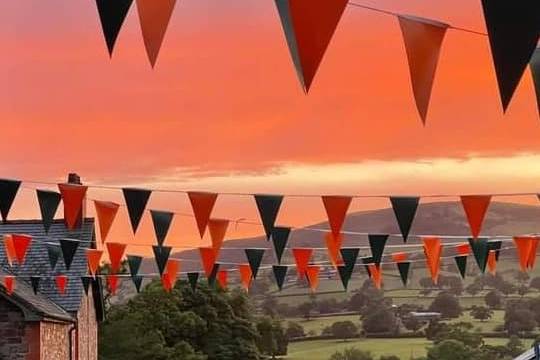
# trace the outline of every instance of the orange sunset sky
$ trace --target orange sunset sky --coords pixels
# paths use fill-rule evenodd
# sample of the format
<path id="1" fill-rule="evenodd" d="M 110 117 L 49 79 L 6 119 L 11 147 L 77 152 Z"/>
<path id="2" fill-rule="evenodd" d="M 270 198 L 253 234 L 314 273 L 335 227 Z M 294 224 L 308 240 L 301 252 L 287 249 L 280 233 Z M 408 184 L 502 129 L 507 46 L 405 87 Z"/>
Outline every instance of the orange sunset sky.
<path id="1" fill-rule="evenodd" d="M 107 53 L 94 0 L 21 0 L 0 2 L 0 39 L 3 55 L 0 60 L 1 177 L 61 182 L 71 170 L 80 174 L 86 183 L 232 192 L 261 192 L 295 194 L 402 194 L 520 192 L 540 192 L 540 124 L 530 72 L 526 72 L 506 115 L 502 113 L 488 42 L 485 36 L 449 30 L 444 41 L 426 126 L 422 126 L 414 104 L 402 36 L 395 17 L 348 6 L 307 97 L 302 91 L 295 73 L 273 0 L 178 0 L 155 70 L 148 64 L 134 5 L 119 36 L 112 61 Z M 458 26 L 485 32 L 480 1 L 386 0 L 357 0 L 363 4 L 440 20 Z M 326 218 L 320 199 L 289 198 L 284 202 L 278 223 L 299 226 Z M 247 197 L 221 196 L 214 211 L 214 217 L 258 219 L 253 200 Z M 144 217 L 140 234 L 133 240 L 124 208 L 111 231 L 117 241 L 153 243 L 150 218 Z M 191 246 L 209 243 L 197 239 L 194 219 L 177 217 L 168 241 L 169 245 Z M 32 184 L 27 184 L 14 204 L 12 217 L 35 217 L 39 215 Z M 186 195 L 155 193 L 148 207 L 191 212 Z M 387 206 L 386 200 L 356 199 L 350 211 Z M 89 198 L 122 201 L 119 191 L 90 189 Z M 229 231 L 229 239 L 262 232 L 258 226 L 241 225 Z M 515 198 L 515 201 L 534 202 L 534 197 Z"/>

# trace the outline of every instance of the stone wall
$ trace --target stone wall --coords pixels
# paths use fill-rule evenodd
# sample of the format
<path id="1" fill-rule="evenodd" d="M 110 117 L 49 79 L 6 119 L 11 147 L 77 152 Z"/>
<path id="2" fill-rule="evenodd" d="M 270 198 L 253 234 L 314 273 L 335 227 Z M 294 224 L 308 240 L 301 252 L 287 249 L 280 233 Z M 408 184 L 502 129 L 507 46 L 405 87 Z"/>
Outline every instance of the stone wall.
<path id="1" fill-rule="evenodd" d="M 40 339 L 41 347 L 40 351 L 42 360 L 50 359 L 59 360 L 66 360 L 70 359 L 69 353 L 70 349 L 69 331 L 72 326 L 71 324 L 61 323 L 50 321 L 42 321 L 40 324 Z"/>
<path id="2" fill-rule="evenodd" d="M 29 323 L 25 322 L 24 315 L 20 309 L 5 298 L 0 297 L 0 360 L 39 360 L 39 323 Z"/>
<path id="3" fill-rule="evenodd" d="M 79 355 L 78 360 L 97 360 L 98 356 L 98 326 L 97 322 L 93 296 L 91 286 L 88 293 L 88 296 L 83 296 L 81 300 L 81 305 L 77 315 L 78 327 L 78 351 Z"/>

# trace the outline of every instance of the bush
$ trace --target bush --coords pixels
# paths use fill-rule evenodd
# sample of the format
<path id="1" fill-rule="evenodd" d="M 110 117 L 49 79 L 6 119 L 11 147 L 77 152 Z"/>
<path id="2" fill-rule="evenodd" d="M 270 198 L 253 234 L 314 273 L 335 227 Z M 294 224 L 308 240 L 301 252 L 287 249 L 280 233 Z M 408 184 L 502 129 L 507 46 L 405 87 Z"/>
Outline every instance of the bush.
<path id="1" fill-rule="evenodd" d="M 357 336 L 358 330 L 358 328 L 353 322 L 349 321 L 340 321 L 332 324 L 331 328 L 331 332 L 334 337 L 336 338 L 343 339 L 351 338 Z"/>
<path id="2" fill-rule="evenodd" d="M 439 312 L 443 318 L 456 318 L 460 316 L 462 312 L 462 310 L 457 297 L 447 292 L 440 292 L 437 296 L 433 301 L 429 308 L 429 311 Z"/>
<path id="3" fill-rule="evenodd" d="M 501 306 L 502 302 L 502 298 L 500 294 L 497 290 L 491 290 L 485 295 L 484 300 L 487 306 L 493 309 L 498 308 Z"/>
<path id="4" fill-rule="evenodd" d="M 371 306 L 367 312 L 363 317 L 362 325 L 365 332 L 370 333 L 397 333 L 399 329 L 398 327 L 397 320 L 392 310 L 388 307 L 384 305 L 380 305 L 376 306 Z"/>
<path id="5" fill-rule="evenodd" d="M 473 306 L 471 309 L 470 314 L 473 318 L 482 321 L 484 321 L 491 318 L 493 314 L 493 310 L 487 307 L 479 306 Z"/>
<path id="6" fill-rule="evenodd" d="M 345 349 L 342 352 L 338 351 L 333 354 L 329 359 L 330 360 L 374 360 L 374 359 L 370 352 L 360 350 L 354 347 L 349 348 Z"/>
<path id="7" fill-rule="evenodd" d="M 304 329 L 301 325 L 296 322 L 289 322 L 286 331 L 286 335 L 288 339 L 304 337 L 305 333 Z"/>

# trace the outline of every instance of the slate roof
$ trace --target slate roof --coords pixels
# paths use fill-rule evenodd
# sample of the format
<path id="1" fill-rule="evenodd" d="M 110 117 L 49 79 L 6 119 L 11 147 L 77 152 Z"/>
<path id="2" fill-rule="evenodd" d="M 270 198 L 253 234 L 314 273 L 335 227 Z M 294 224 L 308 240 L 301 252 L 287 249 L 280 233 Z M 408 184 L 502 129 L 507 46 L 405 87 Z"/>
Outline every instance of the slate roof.
<path id="1" fill-rule="evenodd" d="M 41 220 L 15 220 L 0 224 L 0 235 L 7 234 L 22 234 L 31 235 L 33 239 L 27 253 L 25 262 L 21 268 L 16 264 L 10 269 L 6 256 L 4 245 L 0 246 L 0 270 L 17 276 L 17 284 L 25 280 L 29 283 L 29 277 L 40 275 L 41 279 L 39 292 L 68 312 L 75 313 L 79 310 L 83 293 L 83 288 L 80 277 L 87 274 L 87 266 L 85 248 L 95 247 L 94 224 L 94 218 L 86 218 L 81 227 L 72 231 L 67 229 L 62 219 L 55 220 L 51 226 L 48 234 L 46 236 Z M 69 271 L 66 270 L 62 256 L 60 256 L 55 269 L 51 269 L 49 261 L 46 243 L 51 243 L 59 246 L 59 240 L 66 239 L 76 239 L 81 241 L 75 255 Z M 57 290 L 54 277 L 59 274 L 68 275 L 68 282 L 65 295 L 61 295 Z"/>

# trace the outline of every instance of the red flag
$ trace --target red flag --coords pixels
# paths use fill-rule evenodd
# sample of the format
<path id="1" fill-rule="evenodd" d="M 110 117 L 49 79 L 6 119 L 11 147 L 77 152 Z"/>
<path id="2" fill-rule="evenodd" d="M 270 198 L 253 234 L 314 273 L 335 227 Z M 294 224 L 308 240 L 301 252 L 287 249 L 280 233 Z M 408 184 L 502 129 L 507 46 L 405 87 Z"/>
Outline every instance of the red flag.
<path id="1" fill-rule="evenodd" d="M 305 275 L 311 257 L 313 252 L 313 249 L 309 248 L 293 248 L 292 250 L 295 260 L 297 268 L 298 277 L 299 279 L 303 279 Z"/>
<path id="2" fill-rule="evenodd" d="M 5 276 L 4 279 L 4 285 L 6 289 L 7 294 L 10 295 L 12 294 L 15 288 L 15 277 L 13 276 Z"/>
<path id="3" fill-rule="evenodd" d="M 217 274 L 217 280 L 219 284 L 222 289 L 227 289 L 228 279 L 228 271 L 226 270 L 219 270 Z"/>
<path id="4" fill-rule="evenodd" d="M 120 272 L 121 265 L 122 259 L 123 256 L 126 248 L 126 244 L 116 243 L 106 243 L 108 252 L 111 264 L 111 272 L 116 273 Z"/>
<path id="5" fill-rule="evenodd" d="M 440 239 L 437 237 L 425 237 L 421 240 L 423 240 L 424 246 L 423 244 L 427 264 L 434 284 L 437 284 L 440 268 L 440 257 L 442 253 L 442 247 Z"/>
<path id="6" fill-rule="evenodd" d="M 65 293 L 68 280 L 67 276 L 63 275 L 57 275 L 55 279 L 56 285 L 58 290 L 61 295 L 64 295 Z"/>
<path id="7" fill-rule="evenodd" d="M 86 251 L 87 262 L 90 275 L 95 276 L 99 267 L 103 251 L 102 250 L 87 248 Z"/>
<path id="8" fill-rule="evenodd" d="M 83 201 L 86 195 L 87 190 L 87 186 L 72 184 L 62 183 L 58 185 L 64 205 L 65 220 L 67 227 L 71 230 L 75 229 L 78 224 L 78 220 L 80 216 L 82 211 Z"/>
<path id="9" fill-rule="evenodd" d="M 114 274 L 109 274 L 111 275 L 107 275 L 107 281 L 110 293 L 114 296 L 116 293 L 118 286 L 118 280 L 119 280 L 118 276 Z"/>
<path id="10" fill-rule="evenodd" d="M 479 236 L 485 216 L 491 200 L 491 195 L 468 195 L 466 196 L 461 196 L 461 201 L 469 223 L 472 235 L 475 239 Z"/>
<path id="11" fill-rule="evenodd" d="M 3 236 L 5 251 L 8 262 L 11 267 L 13 263 L 13 262 L 16 258 L 15 247 L 14 247 L 12 235 L 7 234 L 3 235 Z"/>
<path id="12" fill-rule="evenodd" d="M 496 251 L 492 250 L 490 250 L 488 256 L 487 264 L 488 266 L 489 272 L 493 275 L 497 274 L 496 273 L 496 268 L 497 262 L 496 255 Z"/>
<path id="13" fill-rule="evenodd" d="M 25 257 L 32 240 L 32 237 L 28 235 L 12 234 L 12 240 L 15 254 L 18 264 L 20 265 L 24 264 Z"/>
<path id="14" fill-rule="evenodd" d="M 346 196 L 322 196 L 322 200 L 328 217 L 329 222 L 333 235 L 337 238 L 340 234 L 347 212 L 351 202 L 353 198 Z"/>
<path id="15" fill-rule="evenodd" d="M 188 196 L 192 206 L 193 211 L 197 224 L 201 239 L 203 238 L 209 220 L 217 198 L 218 194 L 205 192 L 188 192 Z"/>
<path id="16" fill-rule="evenodd" d="M 407 261 L 408 257 L 406 253 L 402 252 L 397 252 L 399 253 L 393 253 L 392 256 L 393 261 L 397 263 Z"/>
<path id="17" fill-rule="evenodd" d="M 171 279 L 171 275 L 169 273 L 165 272 L 161 277 L 161 280 L 163 288 L 166 292 L 171 292 L 173 287 Z"/>
<path id="18" fill-rule="evenodd" d="M 526 272 L 531 252 L 533 248 L 533 241 L 537 241 L 531 236 L 514 236 L 514 241 L 518 255 L 521 271 Z"/>
<path id="19" fill-rule="evenodd" d="M 456 250 L 458 254 L 462 256 L 466 256 L 470 254 L 470 246 L 468 243 L 464 243 L 456 246 Z"/>
<path id="20" fill-rule="evenodd" d="M 249 264 L 240 264 L 239 267 L 240 278 L 242 286 L 246 292 L 249 290 L 251 284 L 252 278 L 252 272 L 251 268 Z"/>
<path id="21" fill-rule="evenodd" d="M 534 269 L 535 264 L 538 245 L 540 238 L 536 236 L 535 236 L 533 242 L 532 240 L 531 249 L 529 255 L 527 266 L 530 269 Z"/>
<path id="22" fill-rule="evenodd" d="M 307 267 L 306 272 L 307 277 L 311 291 L 315 292 L 318 287 L 319 283 L 319 278 L 320 266 L 316 265 L 311 265 Z"/>
<path id="23" fill-rule="evenodd" d="M 210 234 L 212 242 L 212 246 L 217 256 L 222 246 L 229 224 L 229 220 L 223 219 L 210 219 L 208 222 L 208 227 Z"/>
<path id="24" fill-rule="evenodd" d="M 344 264 L 340 256 L 340 250 L 342 245 L 343 239 L 342 233 L 335 237 L 331 232 L 325 234 L 326 245 L 328 250 L 328 254 L 331 262 L 334 267 Z"/>
<path id="25" fill-rule="evenodd" d="M 450 25 L 429 19 L 406 15 L 399 15 L 398 17 L 406 49 L 409 66 L 411 81 L 417 108 L 423 122 L 425 125 L 433 83 L 438 63 L 441 46 L 447 29 Z"/>
<path id="26" fill-rule="evenodd" d="M 201 247 L 199 248 L 201 259 L 202 265 L 206 275 L 208 278 L 212 273 L 212 271 L 216 261 L 216 254 L 213 248 L 207 247 Z"/>
<path id="27" fill-rule="evenodd" d="M 371 275 L 371 278 L 374 284 L 377 289 L 381 289 L 382 285 L 382 275 L 380 270 L 380 266 L 378 264 L 370 263 L 372 264 L 368 264 L 369 271 Z"/>
<path id="28" fill-rule="evenodd" d="M 99 223 L 101 242 L 105 244 L 105 242 L 115 218 L 119 208 L 119 204 L 114 203 L 114 202 L 94 200 L 94 202 L 96 213 Z"/>
<path id="29" fill-rule="evenodd" d="M 174 287 L 177 279 L 180 268 L 180 264 L 179 260 L 175 259 L 169 259 L 167 262 L 165 273 L 168 275 L 171 287 L 172 288 Z"/>

